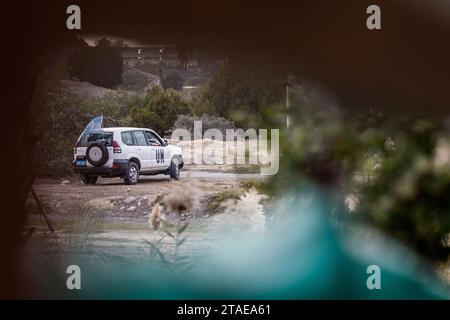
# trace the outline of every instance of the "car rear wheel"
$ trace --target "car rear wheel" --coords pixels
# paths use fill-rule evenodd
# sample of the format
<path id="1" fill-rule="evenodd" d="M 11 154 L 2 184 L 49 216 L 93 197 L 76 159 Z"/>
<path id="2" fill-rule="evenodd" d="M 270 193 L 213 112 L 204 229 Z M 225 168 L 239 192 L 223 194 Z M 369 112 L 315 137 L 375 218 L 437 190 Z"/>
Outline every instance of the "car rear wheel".
<path id="1" fill-rule="evenodd" d="M 86 151 L 86 155 L 87 161 L 91 164 L 96 167 L 100 167 L 104 165 L 108 160 L 109 156 L 109 152 L 107 148 L 103 143 L 99 142 L 95 142 L 91 144 L 90 144 Z"/>
<path id="2" fill-rule="evenodd" d="M 96 184 L 98 177 L 94 176 L 84 176 L 82 180 L 84 184 L 88 185 L 92 185 Z"/>
<path id="3" fill-rule="evenodd" d="M 134 162 L 129 162 L 128 169 L 125 175 L 124 180 L 127 185 L 133 185 L 137 183 L 139 179 L 139 169 L 138 165 Z"/>

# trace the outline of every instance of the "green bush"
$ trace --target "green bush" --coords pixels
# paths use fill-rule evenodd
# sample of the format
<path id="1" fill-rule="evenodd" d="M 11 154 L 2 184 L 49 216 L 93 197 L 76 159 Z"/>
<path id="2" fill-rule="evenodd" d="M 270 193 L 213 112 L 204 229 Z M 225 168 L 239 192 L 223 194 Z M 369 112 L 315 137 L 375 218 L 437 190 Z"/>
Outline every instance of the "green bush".
<path id="1" fill-rule="evenodd" d="M 215 115 L 213 116 L 218 116 L 218 113 L 213 103 L 206 98 L 206 92 L 208 88 L 208 84 L 204 84 L 193 91 L 191 99 L 188 103 L 189 103 L 190 114 L 191 113 L 196 116 L 200 116 L 204 114 Z"/>
<path id="2" fill-rule="evenodd" d="M 126 120 L 126 123 L 131 126 L 151 128 L 161 134 L 164 135 L 167 130 L 171 129 L 179 114 L 185 114 L 189 113 L 188 105 L 175 91 L 169 90 L 164 90 L 158 87 L 153 87 L 148 93 L 142 107 L 133 107 L 130 112 Z"/>
<path id="3" fill-rule="evenodd" d="M 391 137 L 392 147 L 385 152 L 375 178 L 360 189 L 360 203 L 357 208 L 356 212 L 363 220 L 376 226 L 414 248 L 420 253 L 433 259 L 442 260 L 447 260 L 450 252 L 449 244 L 450 224 L 450 144 L 444 133 L 439 132 L 431 122 L 420 120 L 411 124 L 409 128 L 397 132 Z"/>
<path id="4" fill-rule="evenodd" d="M 273 192 L 284 192 L 295 187 L 299 194 L 312 189 L 325 195 L 334 210 L 330 215 L 338 223 L 353 221 L 370 225 L 399 240 L 419 253 L 433 260 L 447 260 L 449 256 L 450 214 L 450 140 L 447 133 L 441 129 L 437 120 L 423 119 L 398 119 L 394 117 L 388 118 L 372 114 L 353 116 L 331 111 L 316 111 L 312 108 L 298 107 L 292 116 L 293 124 L 281 145 L 282 158 L 280 172 L 270 184 Z M 349 209 L 344 199 L 350 194 L 357 199 L 355 208 Z"/>

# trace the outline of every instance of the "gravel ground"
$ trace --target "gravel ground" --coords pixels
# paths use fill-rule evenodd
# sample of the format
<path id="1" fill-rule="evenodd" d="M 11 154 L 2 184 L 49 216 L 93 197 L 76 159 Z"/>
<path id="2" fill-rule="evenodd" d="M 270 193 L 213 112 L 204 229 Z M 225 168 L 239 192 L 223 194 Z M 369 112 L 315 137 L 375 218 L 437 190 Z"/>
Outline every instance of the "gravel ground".
<path id="1" fill-rule="evenodd" d="M 211 214 L 208 210 L 208 198 L 218 192 L 239 188 L 240 182 L 245 179 L 261 179 L 258 174 L 239 174 L 199 171 L 183 172 L 180 181 L 171 181 L 164 175 L 141 177 L 141 181 L 136 185 L 131 186 L 125 185 L 121 179 L 100 179 L 95 186 L 86 186 L 76 177 L 71 177 L 61 180 L 40 180 L 35 183 L 34 188 L 45 209 L 56 233 L 49 232 L 44 220 L 38 213 L 33 200 L 29 199 L 29 206 L 31 211 L 28 226 L 36 228 L 27 246 L 28 252 L 35 255 L 47 255 L 61 258 L 65 255 L 95 257 L 101 256 L 122 258 L 139 261 L 151 259 L 155 251 L 149 243 L 153 244 L 170 259 L 175 259 L 175 242 L 161 230 L 153 230 L 148 221 L 149 213 L 153 207 L 164 195 L 191 192 L 198 200 L 194 206 L 181 214 L 176 213 L 166 208 L 165 212 L 168 220 L 173 226 L 169 230 L 176 230 L 177 225 L 190 224 L 183 234 L 188 236 L 176 254 L 193 256 L 210 244 L 208 229 Z"/>

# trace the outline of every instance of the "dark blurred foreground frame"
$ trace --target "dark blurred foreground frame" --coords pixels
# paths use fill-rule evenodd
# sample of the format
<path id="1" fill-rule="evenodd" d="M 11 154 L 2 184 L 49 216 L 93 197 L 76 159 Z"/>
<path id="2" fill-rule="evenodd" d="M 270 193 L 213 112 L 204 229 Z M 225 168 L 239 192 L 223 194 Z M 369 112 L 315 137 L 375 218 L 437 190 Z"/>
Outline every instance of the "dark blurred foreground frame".
<path id="1" fill-rule="evenodd" d="M 33 181 L 33 158 L 35 142 L 32 132 L 33 120 L 29 115 L 35 82 L 40 72 L 51 61 L 52 53 L 71 42 L 79 32 L 66 29 L 66 7 L 71 4 L 80 5 L 82 13 L 82 33 L 109 35 L 130 38 L 149 43 L 170 43 L 190 49 L 202 49 L 245 62 L 260 63 L 262 68 L 272 67 L 320 82 L 335 93 L 344 107 L 357 109 L 374 108 L 397 113 L 429 113 L 446 116 L 450 102 L 450 32 L 445 1 L 349 1 L 299 0 L 290 2 L 278 1 L 267 2 L 257 1 L 132 1 L 122 2 L 100 1 L 55 1 L 26 3 L 2 4 L 1 29 L 5 35 L 3 39 L 2 93 L 1 126 L 2 130 L 0 248 L 0 298 L 20 298 L 27 286 L 21 282 L 20 259 L 21 247 L 24 243 L 23 227 L 26 221 L 25 200 Z M 382 30 L 371 31 L 366 28 L 366 7 L 371 4 L 378 4 L 382 10 Z"/>

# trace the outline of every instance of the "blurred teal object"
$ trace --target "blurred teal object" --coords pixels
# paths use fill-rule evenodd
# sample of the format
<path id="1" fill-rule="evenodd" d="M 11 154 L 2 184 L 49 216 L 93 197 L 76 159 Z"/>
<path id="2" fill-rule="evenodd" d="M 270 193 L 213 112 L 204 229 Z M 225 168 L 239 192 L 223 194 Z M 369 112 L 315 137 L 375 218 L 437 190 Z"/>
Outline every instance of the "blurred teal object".
<path id="1" fill-rule="evenodd" d="M 312 197 L 299 197 L 293 192 L 293 199 L 263 235 L 230 232 L 222 236 L 193 270 L 184 272 L 175 272 L 156 265 L 135 265 L 110 259 L 108 266 L 82 267 L 83 286 L 81 291 L 70 291 L 64 288 L 66 275 L 60 271 L 60 277 L 47 277 L 37 287 L 46 289 L 35 293 L 40 297 L 55 298 L 148 299 L 446 299 L 450 297 L 448 289 L 441 284 L 427 265 L 413 254 L 390 240 L 371 238 L 367 241 L 359 240 L 358 232 L 367 237 L 365 230 L 355 226 L 351 236 L 333 228 L 330 222 L 331 207 L 321 191 L 315 190 L 309 193 Z M 381 271 L 381 290 L 369 290 L 366 283 L 369 276 L 366 269 L 371 265 L 378 265 Z"/>

